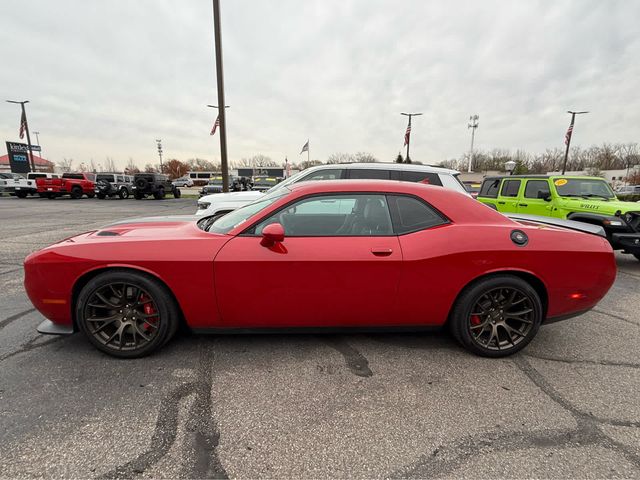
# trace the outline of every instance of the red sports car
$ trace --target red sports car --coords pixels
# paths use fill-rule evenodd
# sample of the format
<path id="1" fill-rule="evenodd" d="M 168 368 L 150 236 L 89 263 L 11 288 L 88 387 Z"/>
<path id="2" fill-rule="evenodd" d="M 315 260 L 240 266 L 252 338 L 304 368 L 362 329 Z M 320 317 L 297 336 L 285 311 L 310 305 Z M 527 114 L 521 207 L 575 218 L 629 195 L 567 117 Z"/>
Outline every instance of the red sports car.
<path id="1" fill-rule="evenodd" d="M 41 333 L 69 334 L 79 330 L 101 351 L 120 357 L 139 357 L 158 349 L 170 340 L 181 323 L 196 331 L 217 333 L 277 329 L 357 328 L 362 329 L 401 327 L 417 329 L 447 325 L 463 346 L 480 355 L 496 357 L 515 353 L 531 341 L 541 324 L 573 316 L 591 309 L 607 292 L 615 279 L 616 265 L 610 244 L 602 236 L 574 231 L 564 226 L 547 225 L 529 220 L 514 221 L 467 196 L 443 188 L 405 182 L 341 180 L 296 184 L 265 196 L 258 201 L 220 217 L 162 217 L 132 220 L 69 238 L 28 256 L 25 261 L 25 286 L 32 303 L 47 319 L 38 328 Z"/>

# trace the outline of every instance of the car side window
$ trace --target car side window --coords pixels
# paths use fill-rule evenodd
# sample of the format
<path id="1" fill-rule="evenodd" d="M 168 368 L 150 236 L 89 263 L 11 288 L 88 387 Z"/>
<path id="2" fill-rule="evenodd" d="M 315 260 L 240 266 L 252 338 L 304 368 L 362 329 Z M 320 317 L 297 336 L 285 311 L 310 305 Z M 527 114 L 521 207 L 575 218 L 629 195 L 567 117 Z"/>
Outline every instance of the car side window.
<path id="1" fill-rule="evenodd" d="M 544 199 L 550 195 L 550 190 L 549 185 L 547 180 L 530 180 L 526 183 L 524 195 L 525 198 L 540 199 Z"/>
<path id="2" fill-rule="evenodd" d="M 308 181 L 331 180 L 342 179 L 342 169 L 327 169 L 325 170 L 321 170 L 314 172 L 309 175 L 299 180 L 301 181 Z"/>
<path id="3" fill-rule="evenodd" d="M 379 179 L 388 180 L 390 179 L 390 175 L 388 170 L 380 169 L 361 169 L 348 169 L 350 179 Z"/>
<path id="4" fill-rule="evenodd" d="M 485 180 L 482 185 L 480 191 L 478 195 L 480 197 L 484 197 L 497 198 L 500 182 L 498 178 L 493 180 Z"/>
<path id="5" fill-rule="evenodd" d="M 389 195 L 388 198 L 395 232 L 399 235 L 419 231 L 443 224 L 448 223 L 447 219 L 436 210 L 421 200 L 412 196 L 400 195 Z"/>
<path id="6" fill-rule="evenodd" d="M 400 175 L 400 180 L 404 181 L 420 183 L 433 185 L 442 186 L 442 183 L 438 174 L 437 173 L 416 171 L 402 171 Z"/>
<path id="7" fill-rule="evenodd" d="M 517 197 L 520 188 L 521 180 L 504 180 L 501 191 L 501 196 L 508 197 Z"/>
<path id="8" fill-rule="evenodd" d="M 306 198 L 287 206 L 260 223 L 251 231 L 259 236 L 268 224 L 279 223 L 284 227 L 286 236 L 295 237 L 371 236 L 388 236 L 394 234 L 390 214 L 385 195 L 377 194 L 342 194 L 338 195 L 323 195 Z"/>

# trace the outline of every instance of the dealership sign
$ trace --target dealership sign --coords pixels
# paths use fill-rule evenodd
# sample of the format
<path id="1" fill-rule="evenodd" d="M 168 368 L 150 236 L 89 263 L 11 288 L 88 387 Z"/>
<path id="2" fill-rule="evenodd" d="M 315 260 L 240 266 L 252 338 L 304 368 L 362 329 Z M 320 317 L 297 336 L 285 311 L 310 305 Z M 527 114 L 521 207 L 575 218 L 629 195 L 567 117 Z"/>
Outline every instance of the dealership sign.
<path id="1" fill-rule="evenodd" d="M 28 159 L 28 146 L 27 144 L 11 142 L 6 142 L 11 172 L 16 173 L 27 173 L 31 171 Z"/>

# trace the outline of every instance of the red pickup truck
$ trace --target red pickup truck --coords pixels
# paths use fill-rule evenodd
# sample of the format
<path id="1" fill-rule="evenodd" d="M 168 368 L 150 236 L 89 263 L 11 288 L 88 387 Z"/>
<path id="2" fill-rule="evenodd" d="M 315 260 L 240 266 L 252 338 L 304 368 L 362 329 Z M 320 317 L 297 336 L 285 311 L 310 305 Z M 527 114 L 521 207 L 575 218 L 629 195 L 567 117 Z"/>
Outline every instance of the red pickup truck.
<path id="1" fill-rule="evenodd" d="M 92 173 L 64 173 L 61 178 L 38 178 L 36 181 L 37 191 L 40 196 L 45 196 L 50 199 L 65 195 L 69 195 L 74 199 L 81 198 L 83 194 L 90 198 L 95 197 L 95 185 L 96 175 Z"/>

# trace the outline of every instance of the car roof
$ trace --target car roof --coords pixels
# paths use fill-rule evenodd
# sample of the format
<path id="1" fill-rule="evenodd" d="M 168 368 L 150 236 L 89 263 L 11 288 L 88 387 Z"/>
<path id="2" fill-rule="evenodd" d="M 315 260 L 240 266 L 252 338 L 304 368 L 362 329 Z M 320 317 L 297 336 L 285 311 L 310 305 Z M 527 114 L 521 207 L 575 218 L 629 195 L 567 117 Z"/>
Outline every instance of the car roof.
<path id="1" fill-rule="evenodd" d="M 365 169 L 409 171 L 426 171 L 435 173 L 452 174 L 458 174 L 458 170 L 449 169 L 444 167 L 428 165 L 401 163 L 383 162 L 373 162 L 371 163 L 341 163 L 321 165 L 309 168 L 305 170 L 312 171 L 340 168 L 349 170 L 354 169 Z"/>

